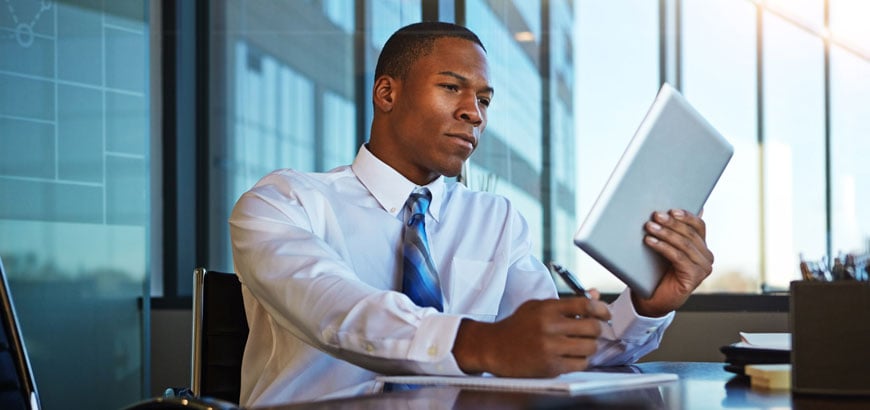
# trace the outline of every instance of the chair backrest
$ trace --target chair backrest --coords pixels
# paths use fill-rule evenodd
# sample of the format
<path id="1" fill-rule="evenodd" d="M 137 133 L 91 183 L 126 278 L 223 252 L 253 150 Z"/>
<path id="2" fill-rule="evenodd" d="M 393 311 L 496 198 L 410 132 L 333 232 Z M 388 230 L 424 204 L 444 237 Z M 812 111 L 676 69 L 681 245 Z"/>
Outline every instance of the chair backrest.
<path id="1" fill-rule="evenodd" d="M 37 410 L 41 407 L 31 367 L 18 324 L 13 302 L 1 260 L 0 261 L 0 409 L 14 409 Z"/>
<path id="2" fill-rule="evenodd" d="M 201 397 L 213 397 L 235 403 L 239 403 L 241 379 L 241 364 L 249 329 L 245 313 L 240 282 L 235 274 L 212 271 L 197 267 L 194 272 L 192 368 L 191 390 L 194 395 Z"/>

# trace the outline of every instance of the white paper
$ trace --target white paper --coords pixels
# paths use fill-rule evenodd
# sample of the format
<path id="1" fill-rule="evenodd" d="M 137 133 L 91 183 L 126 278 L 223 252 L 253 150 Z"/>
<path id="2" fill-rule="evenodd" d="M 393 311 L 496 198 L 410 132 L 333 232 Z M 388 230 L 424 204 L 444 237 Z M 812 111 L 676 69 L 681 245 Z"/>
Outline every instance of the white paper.
<path id="1" fill-rule="evenodd" d="M 758 333 L 740 332 L 741 341 L 750 347 L 780 350 L 791 350 L 791 333 Z"/>

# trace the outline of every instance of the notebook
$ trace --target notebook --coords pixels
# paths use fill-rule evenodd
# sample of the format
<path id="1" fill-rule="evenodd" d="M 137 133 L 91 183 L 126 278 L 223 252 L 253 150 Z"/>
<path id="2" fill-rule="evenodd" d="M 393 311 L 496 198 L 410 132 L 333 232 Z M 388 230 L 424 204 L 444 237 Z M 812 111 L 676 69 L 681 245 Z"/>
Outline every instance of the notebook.
<path id="1" fill-rule="evenodd" d="M 684 209 L 696 214 L 700 211 L 732 156 L 733 148 L 689 103 L 679 92 L 666 83 L 662 87 L 591 209 L 575 236 L 574 243 L 641 296 L 647 298 L 651 296 L 668 266 L 667 261 L 643 242 L 645 233 L 643 226 L 655 211 L 666 211 L 670 209 Z"/>
<path id="2" fill-rule="evenodd" d="M 678 380 L 678 375 L 667 373 L 653 373 L 647 374 L 582 371 L 563 374 L 554 378 L 515 378 L 497 377 L 488 375 L 480 376 L 379 376 L 376 381 L 382 385 L 386 383 L 425 386 L 452 386 L 475 389 L 523 391 L 558 392 L 572 394 L 592 390 L 618 388 L 627 386 L 652 385 Z"/>

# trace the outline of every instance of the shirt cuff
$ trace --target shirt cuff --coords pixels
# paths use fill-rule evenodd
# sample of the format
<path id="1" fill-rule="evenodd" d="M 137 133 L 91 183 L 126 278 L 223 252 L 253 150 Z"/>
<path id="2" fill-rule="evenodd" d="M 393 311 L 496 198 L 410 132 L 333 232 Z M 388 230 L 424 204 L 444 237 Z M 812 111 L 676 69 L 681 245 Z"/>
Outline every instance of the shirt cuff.
<path id="1" fill-rule="evenodd" d="M 418 364 L 420 373 L 425 374 L 459 376 L 466 375 L 460 368 L 453 355 L 452 350 L 463 315 L 433 314 L 423 318 L 411 344 L 408 359 Z"/>
<path id="2" fill-rule="evenodd" d="M 673 319 L 674 315 L 673 311 L 664 316 L 657 318 L 642 316 L 637 313 L 632 303 L 630 289 L 626 288 L 610 306 L 611 314 L 613 319 L 612 324 L 615 337 L 630 343 L 642 343 L 654 335 L 658 333 L 661 328 L 668 326 Z"/>

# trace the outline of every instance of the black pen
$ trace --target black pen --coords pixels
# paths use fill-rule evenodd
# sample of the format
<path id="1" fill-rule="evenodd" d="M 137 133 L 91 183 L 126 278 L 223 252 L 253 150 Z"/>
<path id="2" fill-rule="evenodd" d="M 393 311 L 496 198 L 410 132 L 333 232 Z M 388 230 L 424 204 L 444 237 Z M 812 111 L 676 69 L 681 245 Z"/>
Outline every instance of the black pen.
<path id="1" fill-rule="evenodd" d="M 558 274 L 562 279 L 575 294 L 582 296 L 588 299 L 592 299 L 592 296 L 589 294 L 572 273 L 560 265 L 555 263 L 551 261 L 549 264 L 551 270 Z"/>

